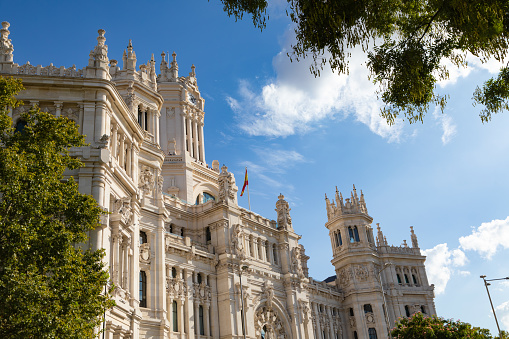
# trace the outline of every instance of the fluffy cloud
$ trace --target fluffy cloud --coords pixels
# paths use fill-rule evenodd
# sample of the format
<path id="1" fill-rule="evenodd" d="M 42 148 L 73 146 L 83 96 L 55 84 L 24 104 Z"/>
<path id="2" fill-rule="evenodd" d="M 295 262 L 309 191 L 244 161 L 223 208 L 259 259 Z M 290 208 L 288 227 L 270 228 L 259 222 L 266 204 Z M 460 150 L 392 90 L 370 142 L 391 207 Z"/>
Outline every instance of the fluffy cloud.
<path id="1" fill-rule="evenodd" d="M 336 118 L 343 119 L 351 115 L 356 120 L 368 126 L 371 131 L 390 141 L 398 141 L 402 131 L 402 124 L 400 120 L 394 126 L 389 126 L 384 119 L 380 117 L 380 103 L 376 98 L 376 87 L 368 78 L 368 71 L 364 65 L 366 61 L 365 53 L 360 49 L 351 51 L 350 74 L 338 76 L 328 66 L 321 72 L 320 77 L 314 77 L 309 70 L 310 59 L 306 59 L 299 62 L 291 62 L 286 54 L 291 42 L 287 38 L 286 47 L 274 58 L 273 64 L 277 77 L 273 79 L 269 79 L 260 91 L 253 90 L 250 83 L 244 80 L 240 82 L 239 91 L 239 98 L 228 97 L 227 101 L 238 117 L 240 127 L 248 134 L 275 137 L 283 137 L 300 133 L 305 133 L 316 127 L 325 119 Z"/>
<path id="2" fill-rule="evenodd" d="M 467 250 L 472 250 L 478 252 L 483 257 L 490 260 L 499 248 L 509 249 L 509 216 L 504 220 L 493 220 L 490 222 L 482 223 L 477 229 L 473 229 L 470 235 L 460 238 L 459 241 L 462 249 Z"/>
<path id="3" fill-rule="evenodd" d="M 250 179 L 252 176 L 256 177 L 267 185 L 273 188 L 279 188 L 284 187 L 290 190 L 294 189 L 292 185 L 284 182 L 284 174 L 292 167 L 307 160 L 298 152 L 290 150 L 277 149 L 278 145 L 273 145 L 269 148 L 262 148 L 256 147 L 252 149 L 258 155 L 258 160 L 256 164 L 249 161 L 243 161 L 240 165 L 248 167 Z"/>
<path id="4" fill-rule="evenodd" d="M 499 312 L 499 316 L 501 320 L 502 326 L 504 328 L 509 328 L 509 301 L 507 301 L 499 305 L 494 309 Z"/>
<path id="5" fill-rule="evenodd" d="M 426 269 L 429 282 L 435 284 L 435 292 L 438 294 L 444 293 L 447 284 L 450 279 L 452 274 L 455 273 L 462 275 L 468 274 L 467 271 L 460 271 L 456 272 L 455 268 L 463 266 L 467 264 L 468 260 L 464 252 L 459 249 L 449 250 L 448 245 L 444 243 L 435 246 L 434 248 L 422 251 L 423 255 L 427 256 L 426 265 Z"/>
<path id="6" fill-rule="evenodd" d="M 441 126 L 443 133 L 441 138 L 442 142 L 443 146 L 444 145 L 448 144 L 455 135 L 456 135 L 457 131 L 456 125 L 453 123 L 453 119 L 448 115 L 440 112 L 440 109 L 436 108 L 433 114 L 434 119 L 438 121 L 436 122 Z"/>

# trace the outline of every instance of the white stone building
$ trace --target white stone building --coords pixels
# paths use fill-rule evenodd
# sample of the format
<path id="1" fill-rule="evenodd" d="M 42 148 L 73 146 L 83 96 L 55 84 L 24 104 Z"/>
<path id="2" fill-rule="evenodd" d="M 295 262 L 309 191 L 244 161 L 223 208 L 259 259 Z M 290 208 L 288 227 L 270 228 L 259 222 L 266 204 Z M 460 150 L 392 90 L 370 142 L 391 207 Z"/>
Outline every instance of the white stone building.
<path id="1" fill-rule="evenodd" d="M 281 194 L 276 202 L 277 221 L 262 217 L 237 205 L 237 186 L 233 175 L 215 159 L 210 165 L 205 161 L 204 101 L 199 92 L 194 65 L 187 76 L 180 76 L 175 52 L 170 56 L 162 52 L 158 74 L 154 58 L 139 67 L 131 40 L 124 52 L 121 64 L 109 58 L 103 30 L 99 30 L 98 44 L 90 52 L 87 66 L 82 69 L 14 63 L 8 23 L 3 21 L 0 40 L 0 75 L 22 78 L 26 90 L 19 94 L 25 105 L 10 111 L 15 124 L 20 123 L 20 114 L 35 104 L 46 111 L 75 120 L 90 146 L 73 149 L 72 154 L 82 159 L 86 167 L 68 173 L 78 181 L 81 192 L 93 195 L 100 206 L 111 214 L 104 216 L 100 227 L 90 234 L 89 247 L 106 249 L 106 259 L 117 305 L 106 313 L 106 338 L 244 338 L 265 338 L 308 339 L 387 338 L 387 327 L 397 319 L 418 311 L 435 314 L 433 287 L 428 282 L 416 236 L 411 229 L 411 246 L 390 246 L 378 225 L 375 238 L 362 191 L 359 198 L 355 186 L 350 198 L 344 199 L 336 189 L 335 201 L 326 200 L 326 210 L 336 275 L 323 282 L 316 281 L 308 276 L 307 257 L 292 224 L 289 205 Z M 242 319 L 245 313 L 245 329 Z"/>

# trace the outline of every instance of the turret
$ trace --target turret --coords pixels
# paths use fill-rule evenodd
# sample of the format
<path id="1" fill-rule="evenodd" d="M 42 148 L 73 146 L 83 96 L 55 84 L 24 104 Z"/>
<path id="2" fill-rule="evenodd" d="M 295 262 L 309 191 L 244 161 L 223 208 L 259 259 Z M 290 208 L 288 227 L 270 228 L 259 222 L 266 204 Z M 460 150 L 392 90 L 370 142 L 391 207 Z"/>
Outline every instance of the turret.
<path id="1" fill-rule="evenodd" d="M 104 37 L 105 33 L 105 30 L 101 29 L 98 31 L 97 44 L 94 49 L 90 51 L 89 58 L 89 63 L 87 69 L 87 77 L 92 78 L 100 78 L 110 80 L 111 78 L 109 71 L 108 47 L 105 44 L 106 38 Z"/>

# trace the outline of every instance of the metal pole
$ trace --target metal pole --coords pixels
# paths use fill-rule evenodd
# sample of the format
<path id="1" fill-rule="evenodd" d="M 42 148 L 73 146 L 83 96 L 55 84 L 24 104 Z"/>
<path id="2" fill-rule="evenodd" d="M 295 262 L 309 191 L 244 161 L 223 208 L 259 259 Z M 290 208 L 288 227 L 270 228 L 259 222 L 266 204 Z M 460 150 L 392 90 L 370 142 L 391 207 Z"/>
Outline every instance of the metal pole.
<path id="1" fill-rule="evenodd" d="M 103 339 L 105 339 L 105 321 L 106 311 L 106 307 L 104 308 L 103 319 Z M 106 297 L 107 293 L 107 287 L 109 283 L 108 280 L 105 285 L 105 289 L 104 294 Z"/>
<path id="2" fill-rule="evenodd" d="M 241 266 L 243 267 L 239 267 L 240 284 L 241 294 L 241 307 L 242 313 L 241 311 L 242 319 L 242 324 L 243 338 L 246 339 L 245 323 L 245 319 L 244 300 L 243 296 L 242 277 L 242 270 L 243 270 L 245 266 Z"/>
<path id="3" fill-rule="evenodd" d="M 479 277 L 482 278 L 484 282 L 489 299 L 494 316 L 498 330 L 499 334 L 500 339 L 501 337 L 501 332 L 498 321 L 492 301 L 489 291 L 488 286 L 490 285 L 485 278 L 487 276 L 483 275 Z M 491 279 L 494 280 L 503 280 L 501 279 Z"/>

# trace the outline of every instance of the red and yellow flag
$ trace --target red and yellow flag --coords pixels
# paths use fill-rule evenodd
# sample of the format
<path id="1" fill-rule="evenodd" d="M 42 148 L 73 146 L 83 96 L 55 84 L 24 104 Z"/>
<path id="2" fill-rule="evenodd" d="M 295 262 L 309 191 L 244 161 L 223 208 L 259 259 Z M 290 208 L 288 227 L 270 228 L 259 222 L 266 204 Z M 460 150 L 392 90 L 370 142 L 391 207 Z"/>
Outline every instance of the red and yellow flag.
<path id="1" fill-rule="evenodd" d="M 244 192 L 245 189 L 248 184 L 248 177 L 247 168 L 246 166 L 245 178 L 244 183 L 240 196 L 243 196 Z"/>

